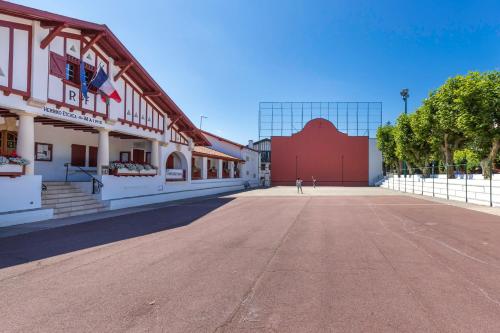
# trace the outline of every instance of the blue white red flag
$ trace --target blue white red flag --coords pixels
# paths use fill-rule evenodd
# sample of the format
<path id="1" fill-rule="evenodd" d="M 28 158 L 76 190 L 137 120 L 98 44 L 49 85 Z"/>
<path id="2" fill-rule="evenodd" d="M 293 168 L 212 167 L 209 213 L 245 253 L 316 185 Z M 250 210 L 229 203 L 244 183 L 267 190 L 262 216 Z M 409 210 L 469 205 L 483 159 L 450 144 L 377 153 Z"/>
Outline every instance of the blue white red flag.
<path id="1" fill-rule="evenodd" d="M 121 103 L 121 98 L 108 75 L 105 72 L 101 66 L 98 72 L 94 79 L 92 80 L 91 85 L 98 89 L 101 93 L 103 95 L 114 100 L 118 103 Z M 105 98 L 102 96 L 104 101 Z"/>

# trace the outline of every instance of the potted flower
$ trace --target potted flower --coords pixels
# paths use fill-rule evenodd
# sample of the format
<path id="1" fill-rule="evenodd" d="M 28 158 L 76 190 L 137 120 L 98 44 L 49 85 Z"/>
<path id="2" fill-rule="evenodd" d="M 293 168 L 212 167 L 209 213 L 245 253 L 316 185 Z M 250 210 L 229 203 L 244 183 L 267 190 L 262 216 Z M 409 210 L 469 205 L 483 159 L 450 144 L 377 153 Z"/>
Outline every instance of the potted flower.
<path id="1" fill-rule="evenodd" d="M 8 156 L 0 156 L 0 176 L 4 176 L 15 177 L 23 175 L 25 172 L 25 166 L 31 163 L 26 159 L 22 158 L 16 154 L 15 150 Z"/>
<path id="2" fill-rule="evenodd" d="M 154 166 L 147 164 L 141 165 L 142 169 L 140 170 L 140 174 L 143 175 L 156 175 L 157 173 L 157 171 L 155 167 Z"/>

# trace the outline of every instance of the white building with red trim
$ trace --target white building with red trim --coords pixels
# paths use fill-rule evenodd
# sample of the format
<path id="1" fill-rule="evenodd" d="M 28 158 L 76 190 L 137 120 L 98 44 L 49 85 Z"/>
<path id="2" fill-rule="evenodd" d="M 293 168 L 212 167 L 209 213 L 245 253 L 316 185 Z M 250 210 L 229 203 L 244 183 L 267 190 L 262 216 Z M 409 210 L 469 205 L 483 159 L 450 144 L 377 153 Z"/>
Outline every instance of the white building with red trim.
<path id="1" fill-rule="evenodd" d="M 0 157 L 0 226 L 38 220 L 133 206 L 224 192 L 258 185 L 258 153 L 252 149 L 198 129 L 193 124 L 151 76 L 106 26 L 0 1 Z M 90 86 L 87 99 L 82 97 L 79 66 L 84 66 L 85 78 L 88 84 L 101 66 L 111 78 L 121 98 L 121 102 L 101 100 L 97 90 Z M 29 163 L 23 167 L 24 159 Z"/>

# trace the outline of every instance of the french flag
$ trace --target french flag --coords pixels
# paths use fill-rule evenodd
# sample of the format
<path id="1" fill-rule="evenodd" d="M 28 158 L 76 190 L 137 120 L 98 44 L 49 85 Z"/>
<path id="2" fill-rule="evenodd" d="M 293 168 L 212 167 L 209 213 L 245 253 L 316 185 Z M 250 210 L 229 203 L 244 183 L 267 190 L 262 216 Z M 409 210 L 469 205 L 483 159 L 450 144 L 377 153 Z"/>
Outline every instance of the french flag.
<path id="1" fill-rule="evenodd" d="M 101 93 L 103 95 L 116 101 L 117 103 L 121 103 L 121 98 L 108 75 L 104 71 L 102 67 L 101 67 L 98 72 L 94 79 L 92 80 L 91 85 L 98 89 Z M 106 99 L 102 96 L 104 101 Z"/>

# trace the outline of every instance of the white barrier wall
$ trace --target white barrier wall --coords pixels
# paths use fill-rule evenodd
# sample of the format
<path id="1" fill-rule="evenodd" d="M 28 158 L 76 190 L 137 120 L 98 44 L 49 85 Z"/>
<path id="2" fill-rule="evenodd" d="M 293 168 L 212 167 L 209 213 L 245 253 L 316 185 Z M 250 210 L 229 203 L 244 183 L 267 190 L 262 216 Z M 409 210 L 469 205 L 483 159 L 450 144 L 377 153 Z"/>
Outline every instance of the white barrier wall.
<path id="1" fill-rule="evenodd" d="M 41 185 L 42 177 L 38 175 L 32 175 L 30 176 L 23 176 L 14 178 L 4 177 L 0 177 L 0 212 L 14 211 L 21 210 L 41 208 Z"/>
<path id="2" fill-rule="evenodd" d="M 491 197 L 490 194 L 490 179 L 485 179 L 480 175 L 470 175 L 466 180 L 463 176 L 456 179 L 446 179 L 446 175 L 438 175 L 434 177 L 424 178 L 418 175 L 404 177 L 392 176 L 386 178 L 381 185 L 381 187 L 402 192 L 447 199 L 457 201 L 468 202 L 483 205 L 490 205 L 490 198 L 493 206 L 500 207 L 500 175 L 494 175 L 491 184 Z"/>
<path id="3" fill-rule="evenodd" d="M 115 209 L 157 203 L 215 194 L 232 191 L 242 190 L 246 181 L 243 179 L 235 178 L 196 180 L 189 182 L 185 181 L 173 182 L 165 182 L 162 176 L 148 177 L 124 177 L 102 176 L 101 180 L 103 185 L 101 196 L 102 200 L 109 200 L 109 209 Z"/>

